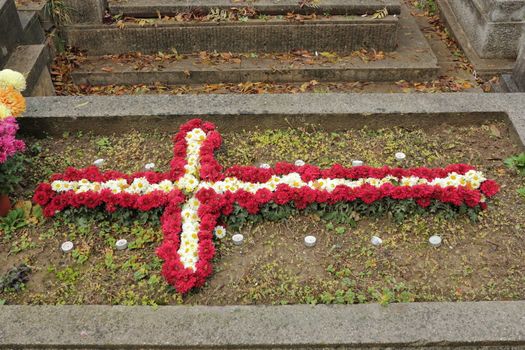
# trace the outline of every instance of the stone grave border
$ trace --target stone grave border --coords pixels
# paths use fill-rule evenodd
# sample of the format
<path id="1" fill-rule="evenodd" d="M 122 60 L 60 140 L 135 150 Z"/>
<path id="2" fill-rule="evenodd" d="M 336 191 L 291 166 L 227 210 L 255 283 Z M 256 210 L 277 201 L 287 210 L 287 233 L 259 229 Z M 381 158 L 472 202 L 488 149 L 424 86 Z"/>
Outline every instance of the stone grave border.
<path id="1" fill-rule="evenodd" d="M 499 301 L 495 302 L 422 303 L 394 304 L 386 307 L 375 304 L 342 306 L 310 305 L 276 306 L 165 306 L 158 307 L 86 306 L 0 306 L 0 349 L 207 349 L 211 348 L 260 349 L 366 349 L 390 348 L 449 349 L 525 349 L 525 301 Z M 395 125 L 415 125 L 423 127 L 444 123 L 467 125 L 488 120 L 503 120 L 508 122 L 518 144 L 525 149 L 525 94 L 484 94 L 457 93 L 453 94 L 344 94 L 145 96 L 28 97 L 28 112 L 20 120 L 23 133 L 61 135 L 65 131 L 92 131 L 96 133 L 125 132 L 133 128 L 151 130 L 153 124 L 160 129 L 173 130 L 188 118 L 200 117 L 216 122 L 222 132 L 239 129 L 284 127 L 309 123 L 321 123 L 328 131 L 360 126 L 381 127 Z"/>

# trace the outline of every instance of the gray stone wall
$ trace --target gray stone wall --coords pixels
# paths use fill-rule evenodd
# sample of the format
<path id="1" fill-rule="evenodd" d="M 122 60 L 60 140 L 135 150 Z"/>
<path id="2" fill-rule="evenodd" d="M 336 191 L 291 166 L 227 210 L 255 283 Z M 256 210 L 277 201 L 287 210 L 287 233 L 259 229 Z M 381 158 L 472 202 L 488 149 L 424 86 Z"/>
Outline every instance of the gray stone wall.
<path id="1" fill-rule="evenodd" d="M 107 0 L 64 0 L 64 3 L 69 10 L 69 15 L 71 22 L 77 24 L 98 23 L 102 23 L 103 17 L 105 13 L 107 6 Z"/>
<path id="2" fill-rule="evenodd" d="M 453 10 L 458 21 L 467 35 L 472 46 L 481 58 L 516 58 L 518 53 L 518 47 L 519 41 L 522 31 L 525 27 L 525 0 L 447 0 L 448 4 Z"/>
<path id="3" fill-rule="evenodd" d="M 0 67 L 2 67 L 7 61 L 11 52 L 22 38 L 22 26 L 13 0 L 0 0 Z"/>

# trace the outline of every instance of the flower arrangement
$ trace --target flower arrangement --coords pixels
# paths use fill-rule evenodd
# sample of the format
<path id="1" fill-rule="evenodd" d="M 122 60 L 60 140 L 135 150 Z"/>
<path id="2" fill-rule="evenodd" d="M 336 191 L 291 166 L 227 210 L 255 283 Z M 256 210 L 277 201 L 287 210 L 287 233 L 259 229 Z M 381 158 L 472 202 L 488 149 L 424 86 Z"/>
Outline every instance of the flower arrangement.
<path id="1" fill-rule="evenodd" d="M 21 93 L 26 87 L 26 83 L 22 74 L 8 69 L 0 71 L 0 164 L 6 162 L 8 158 L 12 156 L 16 153 L 25 149 L 24 142 L 15 138 L 18 127 L 15 118 L 25 111 L 26 106 L 24 98 Z"/>
<path id="2" fill-rule="evenodd" d="M 8 69 L 0 71 L 0 181 L 0 189 L 1 201 L 0 216 L 6 215 L 9 208 L 9 201 L 7 196 L 19 182 L 21 178 L 19 174 L 22 166 L 20 158 L 15 155 L 25 150 L 25 145 L 23 141 L 16 139 L 16 133 L 19 128 L 15 118 L 19 116 L 25 111 L 26 107 L 25 100 L 21 93 L 26 87 L 25 79 L 22 74 Z"/>
<path id="3" fill-rule="evenodd" d="M 260 168 L 248 166 L 235 166 L 224 171 L 213 155 L 221 144 L 221 137 L 213 124 L 197 120 L 192 120 L 182 126 L 174 139 L 174 156 L 168 173 L 148 171 L 128 175 L 115 171 L 103 171 L 94 166 L 83 169 L 68 168 L 63 174 L 54 174 L 49 183 L 39 184 L 33 200 L 44 207 L 44 215 L 51 217 L 67 208 L 85 207 L 113 212 L 119 207 L 142 211 L 163 208 L 161 220 L 164 240 L 157 253 L 164 261 L 162 272 L 167 281 L 182 293 L 203 285 L 213 270 L 211 263 L 215 253 L 213 239 L 226 237 L 225 224 L 234 217 L 274 218 L 283 216 L 272 215 L 272 211 L 281 210 L 289 214 L 297 210 L 335 206 L 344 204 L 366 209 L 379 203 L 410 203 L 420 209 L 434 210 L 436 206 L 466 211 L 487 209 L 487 200 L 499 192 L 498 184 L 470 166 L 463 164 L 450 165 L 444 168 L 375 168 L 364 166 L 346 168 L 337 164 L 326 170 L 306 164 L 277 163 L 274 168 Z"/>

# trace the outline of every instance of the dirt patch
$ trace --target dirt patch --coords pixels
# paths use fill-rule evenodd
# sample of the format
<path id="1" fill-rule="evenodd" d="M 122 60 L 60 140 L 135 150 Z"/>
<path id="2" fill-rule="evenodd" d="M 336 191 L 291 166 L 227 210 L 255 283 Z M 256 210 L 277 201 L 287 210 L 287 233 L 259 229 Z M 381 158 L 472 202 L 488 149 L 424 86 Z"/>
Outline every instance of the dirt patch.
<path id="1" fill-rule="evenodd" d="M 217 242 L 217 256 L 214 262 L 215 273 L 203 288 L 183 297 L 174 292 L 160 276 L 161 261 L 155 256 L 155 249 L 163 239 L 160 229 L 154 222 L 135 220 L 124 222 L 110 221 L 81 215 L 70 218 L 60 218 L 26 226 L 9 234 L 3 233 L 0 249 L 0 274 L 25 261 L 33 270 L 23 292 L 3 292 L 0 297 L 9 303 L 34 304 L 174 304 L 178 303 L 216 305 L 232 304 L 345 303 L 372 302 L 487 300 L 525 299 L 525 246 L 522 241 L 525 224 L 525 199 L 515 191 L 525 185 L 525 180 L 505 167 L 502 160 L 518 152 L 506 124 L 495 122 L 473 127 L 457 127 L 442 125 L 432 130 L 397 128 L 379 130 L 363 129 L 329 133 L 316 126 L 306 126 L 301 129 L 245 131 L 224 135 L 225 143 L 217 156 L 223 165 L 302 160 L 325 167 L 337 162 L 349 167 L 352 160 L 358 158 L 373 166 L 395 165 L 394 152 L 403 151 L 408 155 L 406 166 L 440 166 L 460 162 L 472 164 L 502 185 L 502 191 L 475 223 L 464 217 L 453 220 L 431 215 L 411 217 L 397 225 L 390 217 L 358 219 L 356 227 L 326 222 L 315 216 L 297 216 L 284 221 L 242 228 L 247 243 L 240 247 L 233 245 L 229 238 Z M 21 200 L 29 200 L 37 183 L 70 166 L 85 167 L 98 158 L 104 158 L 108 168 L 129 172 L 141 170 L 146 163 L 155 162 L 158 171 L 166 171 L 172 155 L 171 132 L 145 133 L 135 131 L 127 134 L 104 137 L 87 134 L 64 134 L 62 138 L 29 139 L 28 160 L 30 164 L 22 187 L 16 196 Z M 74 241 L 77 248 L 74 254 L 66 255 L 59 251 L 60 243 L 67 239 Z M 434 233 L 443 236 L 444 244 L 438 249 L 430 248 L 426 240 Z M 314 234 L 320 242 L 314 249 L 305 248 L 302 242 L 307 234 Z M 127 238 L 131 249 L 117 252 L 113 247 L 118 238 Z M 369 244 L 372 235 L 379 235 L 385 243 L 379 249 Z"/>

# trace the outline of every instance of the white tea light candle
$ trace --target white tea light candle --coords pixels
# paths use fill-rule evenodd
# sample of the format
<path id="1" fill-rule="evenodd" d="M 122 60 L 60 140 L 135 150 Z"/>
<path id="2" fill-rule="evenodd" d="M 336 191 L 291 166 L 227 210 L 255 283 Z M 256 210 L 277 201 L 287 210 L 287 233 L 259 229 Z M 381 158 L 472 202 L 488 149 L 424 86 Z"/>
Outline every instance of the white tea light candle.
<path id="1" fill-rule="evenodd" d="M 395 159 L 398 161 L 404 161 L 406 158 L 406 154 L 402 152 L 399 152 L 395 154 Z"/>
<path id="2" fill-rule="evenodd" d="M 67 241 L 63 243 L 62 242 L 61 249 L 64 253 L 68 253 L 72 251 L 74 247 L 74 246 L 73 242 L 69 241 Z"/>
<path id="3" fill-rule="evenodd" d="M 356 167 L 357 166 L 363 166 L 364 162 L 360 160 L 353 160 L 352 162 L 352 166 Z"/>
<path id="4" fill-rule="evenodd" d="M 306 236 L 304 239 L 304 243 L 306 247 L 314 247 L 316 245 L 316 241 L 317 241 L 316 237 L 312 236 Z"/>
<path id="5" fill-rule="evenodd" d="M 125 250 L 127 248 L 128 244 L 127 240 L 125 239 L 121 239 L 116 242 L 116 249 L 119 250 Z"/>
<path id="6" fill-rule="evenodd" d="M 296 160 L 295 162 L 295 166 L 296 166 L 300 167 L 305 165 L 306 163 L 302 160 L 298 159 L 300 160 Z"/>
<path id="7" fill-rule="evenodd" d="M 105 162 L 105 160 L 103 159 L 98 159 L 94 161 L 93 164 L 98 167 L 101 167 Z"/>
<path id="8" fill-rule="evenodd" d="M 373 236 L 371 240 L 371 243 L 375 246 L 379 246 L 383 243 L 382 239 L 376 236 Z"/>
<path id="9" fill-rule="evenodd" d="M 235 245 L 240 245 L 242 244 L 244 240 L 244 236 L 241 234 L 236 234 L 232 236 L 232 240 Z"/>
<path id="10" fill-rule="evenodd" d="M 433 247 L 437 247 L 441 246 L 442 240 L 443 239 L 439 236 L 435 235 L 429 238 L 429 244 Z"/>
<path id="11" fill-rule="evenodd" d="M 153 163 L 149 163 L 144 166 L 145 170 L 151 170 L 155 168 L 155 164 Z"/>
<path id="12" fill-rule="evenodd" d="M 265 169 L 270 169 L 271 167 L 270 165 L 266 163 L 263 163 L 259 165 L 260 168 Z"/>

